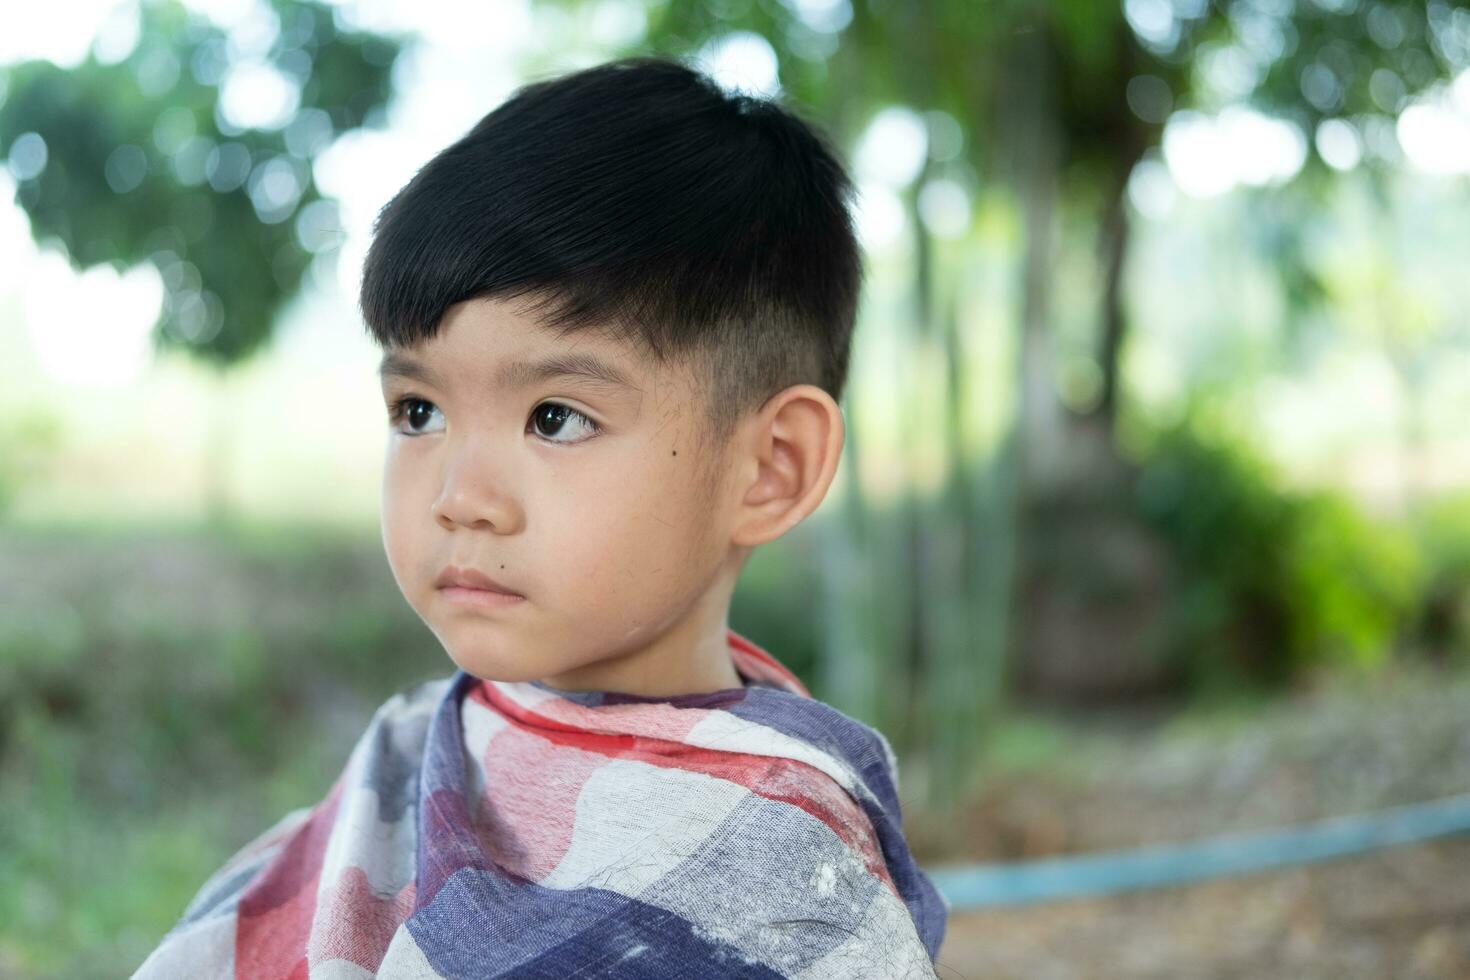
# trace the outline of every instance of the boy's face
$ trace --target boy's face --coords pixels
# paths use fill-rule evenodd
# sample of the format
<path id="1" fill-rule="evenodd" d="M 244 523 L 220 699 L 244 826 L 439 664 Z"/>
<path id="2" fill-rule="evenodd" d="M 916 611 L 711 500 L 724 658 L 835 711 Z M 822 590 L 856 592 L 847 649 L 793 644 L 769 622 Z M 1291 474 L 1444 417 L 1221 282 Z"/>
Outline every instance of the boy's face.
<path id="1" fill-rule="evenodd" d="M 381 499 L 383 540 L 393 575 L 406 598 L 459 666 L 477 676 L 508 681 L 538 679 L 572 689 L 670 690 L 701 683 L 709 689 L 738 684 L 724 649 L 725 615 L 744 552 L 730 537 L 740 510 L 725 448 L 702 444 L 702 396 L 684 370 L 660 366 L 596 330 L 559 337 L 505 300 L 475 299 L 449 309 L 437 337 L 419 346 L 388 350 L 381 379 L 386 406 L 402 409 L 390 420 Z M 484 573 L 524 598 L 508 601 L 438 587 L 435 580 L 451 565 Z M 538 377 L 532 370 L 504 373 L 554 357 L 582 367 L 599 363 L 623 376 L 623 382 L 563 374 Z M 690 660 L 691 646 L 704 646 L 705 660 Z"/>

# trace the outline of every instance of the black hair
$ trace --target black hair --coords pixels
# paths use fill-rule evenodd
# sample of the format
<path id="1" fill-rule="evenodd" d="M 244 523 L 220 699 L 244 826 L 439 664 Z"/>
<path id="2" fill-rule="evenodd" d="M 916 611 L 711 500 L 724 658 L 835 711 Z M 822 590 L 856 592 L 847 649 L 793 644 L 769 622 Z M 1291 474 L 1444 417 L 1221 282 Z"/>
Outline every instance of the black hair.
<path id="1" fill-rule="evenodd" d="M 645 56 L 625 58 L 523 86 L 431 161 L 376 215 L 359 300 L 367 328 L 380 347 L 412 346 L 435 335 L 448 308 L 466 299 L 529 296 L 538 322 L 561 332 L 599 326 L 657 358 L 690 363 L 707 383 L 707 431 L 723 442 L 739 418 L 791 384 L 812 383 L 841 400 L 864 266 L 849 211 L 853 187 L 825 133 L 771 100 L 725 90 L 703 73 L 676 60 Z"/>

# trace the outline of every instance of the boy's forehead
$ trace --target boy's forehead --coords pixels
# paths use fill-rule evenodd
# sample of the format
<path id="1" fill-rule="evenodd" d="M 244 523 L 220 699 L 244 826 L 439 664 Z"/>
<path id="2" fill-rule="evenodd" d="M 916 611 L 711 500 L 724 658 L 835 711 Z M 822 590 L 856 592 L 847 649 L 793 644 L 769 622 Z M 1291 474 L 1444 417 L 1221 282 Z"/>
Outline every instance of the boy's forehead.
<path id="1" fill-rule="evenodd" d="M 521 322 L 517 334 L 521 341 L 508 350 L 489 344 L 472 344 L 455 351 L 451 359 L 444 351 L 444 330 L 430 340 L 386 347 L 379 366 L 379 378 L 402 377 L 442 385 L 445 380 L 439 368 L 449 368 L 472 375 L 477 382 L 504 389 L 519 389 L 550 380 L 569 379 L 609 389 L 623 389 L 640 392 L 645 378 L 657 368 L 652 357 L 603 330 L 592 328 L 565 334 Z M 475 329 L 496 329 L 488 324 L 474 324 Z"/>
<path id="2" fill-rule="evenodd" d="M 522 388 L 549 380 L 571 378 L 607 387 L 642 391 L 637 372 L 602 354 L 583 348 L 552 349 L 501 360 L 490 354 L 469 355 L 472 362 L 464 366 L 496 388 Z M 433 358 L 409 348 L 390 348 L 383 356 L 379 369 L 380 378 L 399 377 L 412 378 L 442 385 L 444 380 L 431 362 Z"/>

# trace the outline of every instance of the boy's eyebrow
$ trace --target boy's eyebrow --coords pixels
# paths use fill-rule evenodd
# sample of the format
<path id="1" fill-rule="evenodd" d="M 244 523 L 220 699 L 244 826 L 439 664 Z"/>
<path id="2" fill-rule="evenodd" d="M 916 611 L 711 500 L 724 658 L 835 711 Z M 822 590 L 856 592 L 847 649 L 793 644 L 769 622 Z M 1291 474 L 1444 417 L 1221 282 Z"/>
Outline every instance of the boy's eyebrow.
<path id="1" fill-rule="evenodd" d="M 591 353 L 580 351 L 556 353 L 534 361 L 514 361 L 501 366 L 492 381 L 496 387 L 520 388 L 555 378 L 570 377 L 605 386 L 640 390 L 621 369 Z M 443 388 L 442 381 L 433 370 L 401 352 L 389 351 L 383 358 L 379 368 L 380 379 L 396 376 L 419 380 Z"/>

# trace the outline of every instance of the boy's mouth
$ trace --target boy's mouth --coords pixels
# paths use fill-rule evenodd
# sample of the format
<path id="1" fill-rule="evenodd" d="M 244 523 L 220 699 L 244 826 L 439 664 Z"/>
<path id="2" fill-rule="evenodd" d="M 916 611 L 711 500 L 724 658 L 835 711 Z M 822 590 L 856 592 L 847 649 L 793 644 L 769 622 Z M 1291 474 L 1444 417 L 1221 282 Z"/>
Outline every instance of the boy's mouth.
<path id="1" fill-rule="evenodd" d="M 499 607 L 519 604 L 525 602 L 525 598 L 519 595 L 483 589 L 450 586 L 439 589 L 439 593 L 447 602 L 463 605 L 483 607 Z"/>
<path id="2" fill-rule="evenodd" d="M 456 592 L 482 592 L 506 598 L 522 599 L 524 596 L 476 569 L 450 565 L 445 567 L 435 581 L 435 587 L 447 593 Z"/>

